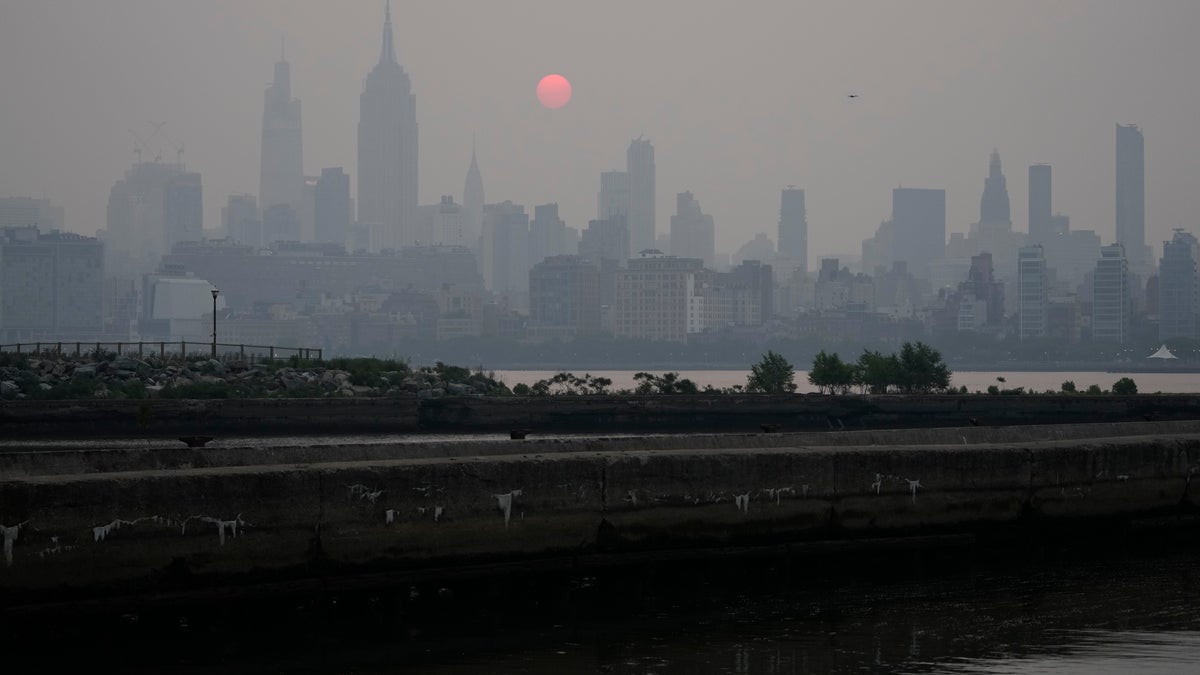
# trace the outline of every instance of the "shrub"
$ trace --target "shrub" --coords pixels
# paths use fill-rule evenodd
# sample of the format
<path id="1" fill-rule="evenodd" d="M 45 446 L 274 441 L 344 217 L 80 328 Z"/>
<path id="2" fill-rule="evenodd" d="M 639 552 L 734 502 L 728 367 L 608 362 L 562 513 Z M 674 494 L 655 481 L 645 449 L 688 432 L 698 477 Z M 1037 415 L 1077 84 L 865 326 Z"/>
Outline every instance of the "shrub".
<path id="1" fill-rule="evenodd" d="M 769 350 L 757 363 L 752 365 L 750 374 L 747 381 L 746 391 L 750 392 L 771 393 L 792 393 L 797 389 L 794 380 L 794 368 L 786 358 L 779 354 Z"/>
<path id="2" fill-rule="evenodd" d="M 1074 393 L 1077 391 L 1075 383 L 1072 381 L 1068 380 L 1061 383 L 1060 390 L 1065 393 Z"/>
<path id="3" fill-rule="evenodd" d="M 1114 383 L 1111 390 L 1113 394 L 1120 395 L 1132 395 L 1137 394 L 1137 386 L 1133 379 L 1127 377 L 1123 377 Z"/>

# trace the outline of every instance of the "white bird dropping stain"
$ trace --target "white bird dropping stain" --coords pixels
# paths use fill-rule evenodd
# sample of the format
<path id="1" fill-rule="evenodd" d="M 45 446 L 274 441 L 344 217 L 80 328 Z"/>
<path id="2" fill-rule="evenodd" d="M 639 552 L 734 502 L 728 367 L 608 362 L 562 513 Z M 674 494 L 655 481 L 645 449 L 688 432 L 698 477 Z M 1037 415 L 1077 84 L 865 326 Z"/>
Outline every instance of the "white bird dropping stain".
<path id="1" fill-rule="evenodd" d="M 498 508 L 503 512 L 506 529 L 510 523 L 513 503 L 515 498 L 522 496 L 523 491 L 519 489 L 503 494 L 496 494 L 492 496 L 497 500 Z"/>
<path id="2" fill-rule="evenodd" d="M 435 506 L 434 515 L 434 521 L 437 522 L 441 519 L 440 518 L 444 512 L 444 507 L 440 506 Z"/>
<path id="3" fill-rule="evenodd" d="M 3 544 L 6 566 L 11 567 L 13 563 L 13 546 L 19 536 L 20 529 L 29 523 L 27 520 L 10 527 L 0 525 L 0 534 L 3 538 Z"/>
<path id="4" fill-rule="evenodd" d="M 910 480 L 906 479 L 907 484 L 908 483 L 912 497 L 912 503 L 915 504 L 916 496 L 918 488 L 922 488 L 922 486 L 919 479 L 914 480 Z"/>
<path id="5" fill-rule="evenodd" d="M 879 496 L 883 480 L 882 474 L 875 474 L 875 479 L 871 486 L 875 491 Z"/>
<path id="6" fill-rule="evenodd" d="M 748 508 L 750 500 L 750 495 L 749 492 L 741 495 L 735 495 L 735 507 L 744 514 L 748 513 Z"/>
<path id="7" fill-rule="evenodd" d="M 389 509 L 385 511 L 385 524 L 389 525 L 393 523 L 395 518 L 396 511 L 393 509 Z"/>

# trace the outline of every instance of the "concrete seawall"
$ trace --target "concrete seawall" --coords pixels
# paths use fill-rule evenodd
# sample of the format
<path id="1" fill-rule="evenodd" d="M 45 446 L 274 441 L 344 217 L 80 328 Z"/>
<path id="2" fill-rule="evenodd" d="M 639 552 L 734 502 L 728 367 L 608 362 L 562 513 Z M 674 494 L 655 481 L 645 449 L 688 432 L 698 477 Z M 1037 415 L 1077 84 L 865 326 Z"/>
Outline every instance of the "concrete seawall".
<path id="1" fill-rule="evenodd" d="M 298 464 L 281 449 L 283 463 L 227 463 L 214 456 L 212 466 L 64 473 L 65 464 L 43 471 L 31 464 L 0 477 L 0 513 L 5 559 L 0 569 L 0 604 L 12 605 L 108 594 L 153 592 L 380 572 L 437 575 L 465 565 L 534 564 L 543 560 L 692 548 L 940 534 L 969 534 L 993 527 L 1035 527 L 1039 524 L 1191 515 L 1200 503 L 1190 481 L 1200 465 L 1200 432 L 1192 424 L 1065 426 L 1058 441 L 1048 427 L 1040 433 L 971 429 L 894 433 L 891 439 L 843 434 L 846 444 L 815 443 L 836 435 L 683 436 L 510 443 L 504 455 L 497 442 L 449 445 L 437 456 L 433 442 L 406 459 L 401 444 L 373 458 L 348 461 L 329 448 Z M 976 434 L 972 443 L 947 443 L 953 431 Z"/>
<path id="2" fill-rule="evenodd" d="M 0 438 L 76 438 L 133 437 L 158 438 L 200 434 L 214 436 L 394 433 L 409 432 L 479 433 L 524 428 L 545 433 L 757 432 L 765 424 L 784 431 L 849 430 L 963 426 L 969 423 L 990 426 L 1029 424 L 1078 424 L 1117 421 L 1200 419 L 1200 395 L 1084 396 L 1048 395 L 997 396 L 979 395 L 966 396 L 662 395 L 652 396 L 465 397 L 419 400 L 414 397 L 348 399 L 9 401 L 0 404 Z"/>

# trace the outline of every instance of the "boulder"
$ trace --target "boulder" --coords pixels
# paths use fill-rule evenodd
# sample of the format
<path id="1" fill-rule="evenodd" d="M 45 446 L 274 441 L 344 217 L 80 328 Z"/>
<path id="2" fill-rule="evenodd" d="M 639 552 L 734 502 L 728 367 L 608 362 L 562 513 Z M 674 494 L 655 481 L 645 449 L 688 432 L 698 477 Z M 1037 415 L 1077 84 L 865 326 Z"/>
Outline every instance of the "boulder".
<path id="1" fill-rule="evenodd" d="M 20 392 L 20 387 L 15 382 L 9 381 L 2 381 L 0 384 L 0 396 L 6 397 L 15 396 Z"/>
<path id="2" fill-rule="evenodd" d="M 76 379 L 88 377 L 95 377 L 97 374 L 97 369 L 95 365 L 82 365 L 75 368 L 71 378 Z"/>

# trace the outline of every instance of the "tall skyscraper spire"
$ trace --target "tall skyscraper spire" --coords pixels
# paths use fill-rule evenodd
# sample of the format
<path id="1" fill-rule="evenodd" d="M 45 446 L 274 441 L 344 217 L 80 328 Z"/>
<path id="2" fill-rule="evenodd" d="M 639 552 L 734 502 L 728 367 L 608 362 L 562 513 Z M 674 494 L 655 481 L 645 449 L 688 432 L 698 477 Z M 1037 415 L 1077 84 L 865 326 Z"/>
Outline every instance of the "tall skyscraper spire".
<path id="1" fill-rule="evenodd" d="M 287 205 L 299 214 L 302 204 L 302 196 L 304 185 L 302 145 L 301 101 L 293 98 L 290 85 L 290 63 L 282 59 L 274 65 L 274 80 L 264 93 L 259 204 L 264 210 L 277 205 Z"/>
<path id="2" fill-rule="evenodd" d="M 394 47 L 394 42 L 390 8 L 390 0 L 387 0 L 385 10 L 385 19 L 381 52 L 380 63 L 396 63 Z"/>
<path id="3" fill-rule="evenodd" d="M 360 117 L 358 131 L 358 221 L 371 227 L 370 250 L 398 249 L 424 242 L 419 232 L 418 199 L 418 127 L 416 119 L 415 100 L 409 76 L 395 58 L 389 2 L 386 10 L 381 58 L 368 75 L 360 99 Z"/>
<path id="4" fill-rule="evenodd" d="M 1006 179 L 1002 171 L 1000 157 L 998 151 L 994 149 L 991 154 L 989 162 L 989 174 L 985 181 L 984 191 L 981 198 L 980 223 L 985 224 L 1000 224 L 1011 223 L 1010 204 L 1006 184 Z"/>
<path id="5" fill-rule="evenodd" d="M 470 246 L 475 247 L 482 230 L 482 213 L 485 200 L 484 188 L 480 170 L 477 161 L 474 136 L 473 135 L 471 161 L 464 185 L 463 203 L 464 232 Z"/>

